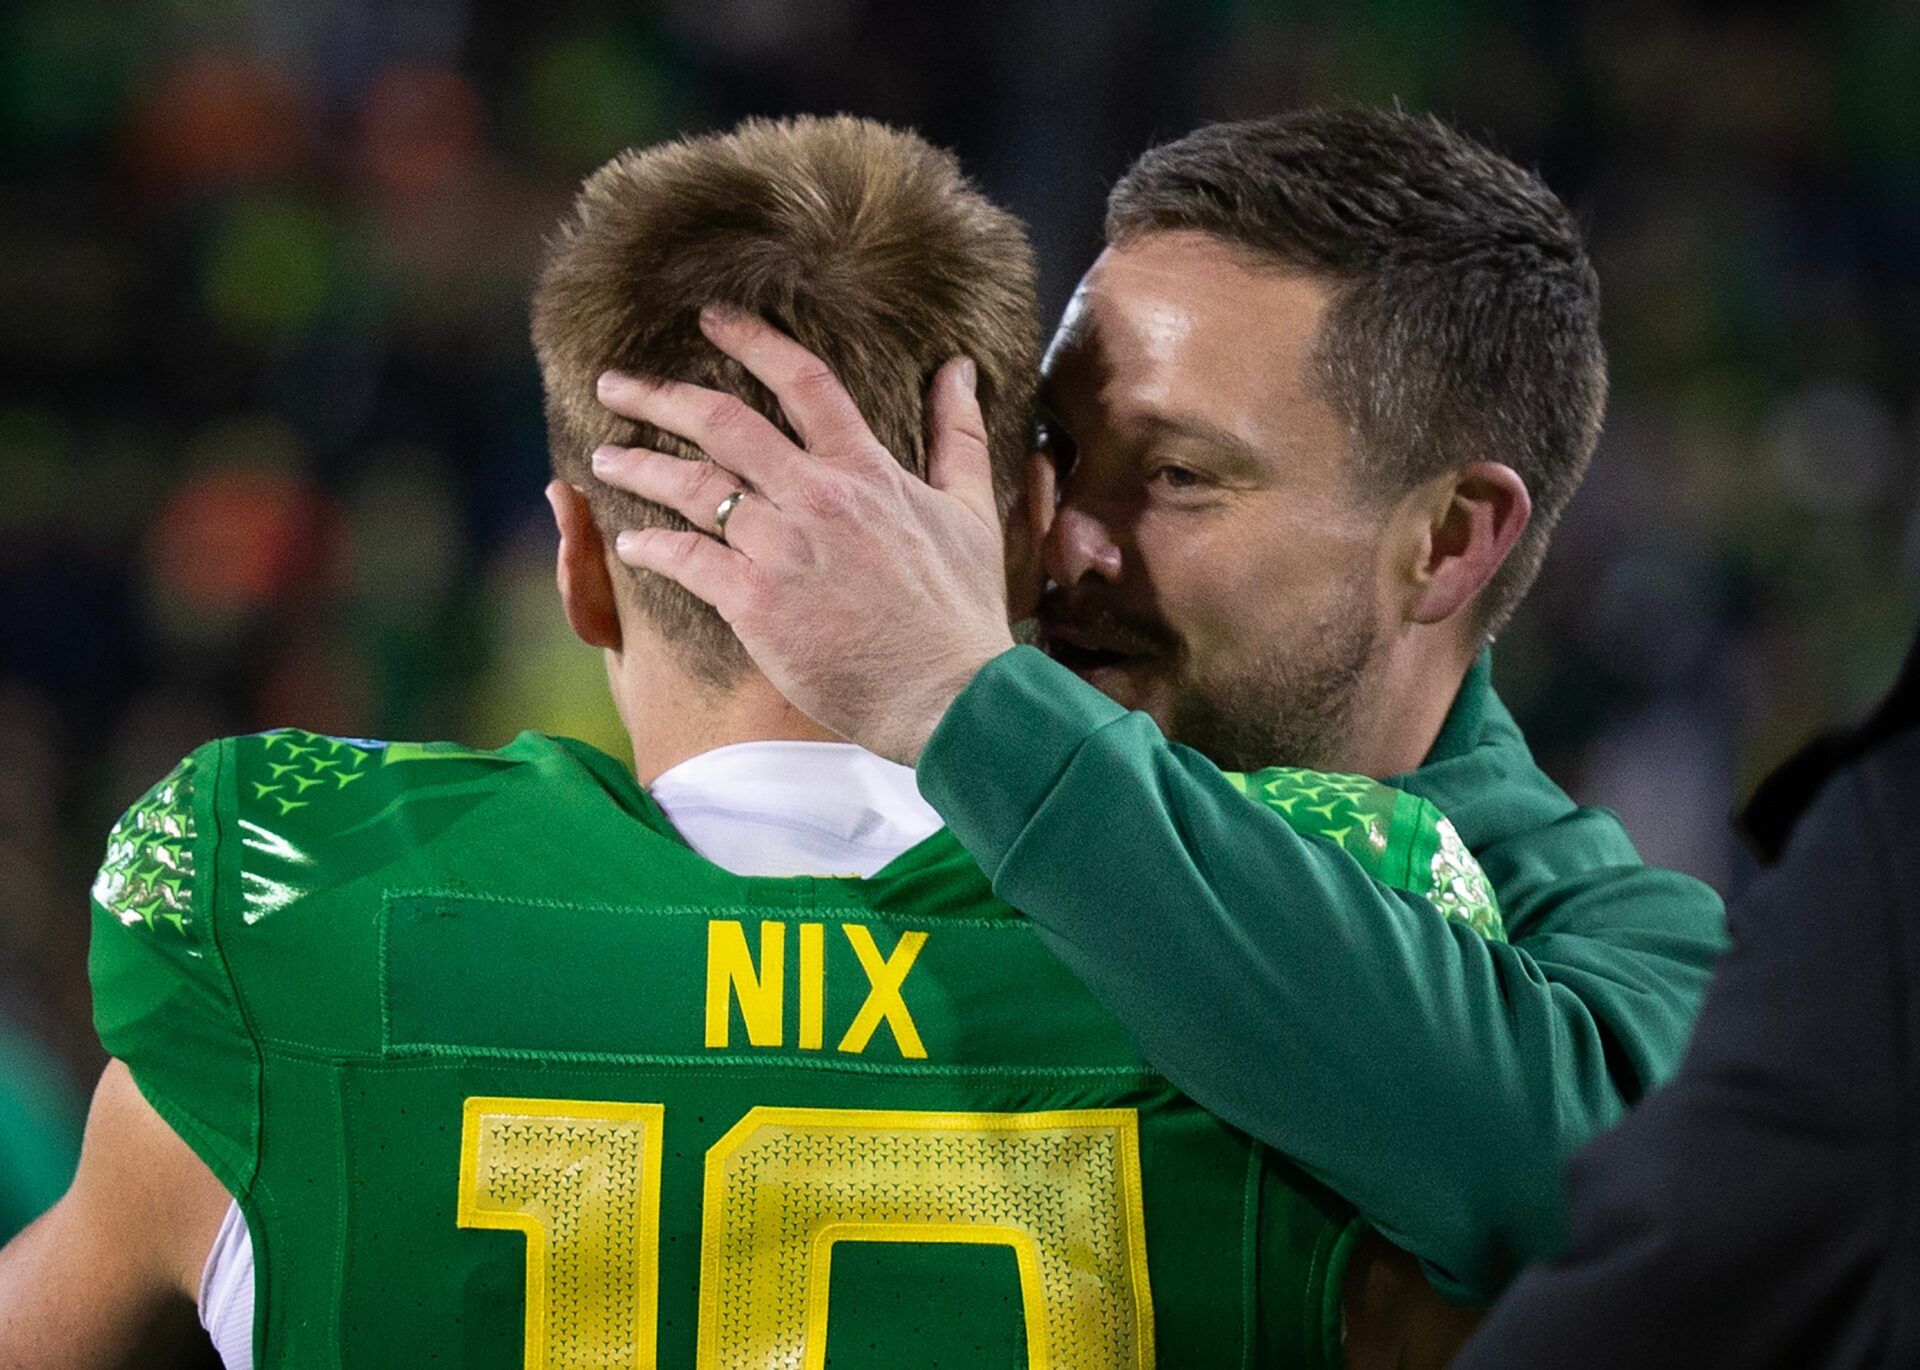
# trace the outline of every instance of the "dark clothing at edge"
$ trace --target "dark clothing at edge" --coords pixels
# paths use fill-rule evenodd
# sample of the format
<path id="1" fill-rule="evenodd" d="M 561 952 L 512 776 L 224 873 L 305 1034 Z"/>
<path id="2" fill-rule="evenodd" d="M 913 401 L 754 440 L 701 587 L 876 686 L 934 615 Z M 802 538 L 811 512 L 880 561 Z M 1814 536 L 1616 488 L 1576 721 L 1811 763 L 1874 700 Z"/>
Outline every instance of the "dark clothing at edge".
<path id="1" fill-rule="evenodd" d="M 1507 1367 L 1851 1367 L 1920 1365 L 1920 734 L 1920 640 L 1891 696 L 1863 727 L 1817 742 L 1761 787 L 1745 825 L 1771 866 L 1732 906 L 1732 949 L 1719 967 L 1679 1076 L 1577 1159 L 1571 1174 L 1572 1244 L 1564 1257 L 1523 1274 L 1458 1360 L 1461 1370 Z"/>

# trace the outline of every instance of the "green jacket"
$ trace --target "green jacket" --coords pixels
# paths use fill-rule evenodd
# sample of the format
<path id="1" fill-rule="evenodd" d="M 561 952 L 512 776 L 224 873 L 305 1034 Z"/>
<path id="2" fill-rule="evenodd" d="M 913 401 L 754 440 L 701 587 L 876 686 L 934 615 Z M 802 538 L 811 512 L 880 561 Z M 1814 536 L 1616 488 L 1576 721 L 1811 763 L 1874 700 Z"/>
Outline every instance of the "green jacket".
<path id="1" fill-rule="evenodd" d="M 1146 1058 L 1195 1100 L 1287 1155 L 1359 1208 L 1385 1235 L 1422 1258 L 1441 1291 L 1464 1302 L 1490 1301 L 1524 1262 L 1554 1251 L 1563 1237 L 1563 1165 L 1572 1152 L 1674 1071 L 1724 936 L 1722 901 L 1700 881 L 1645 865 L 1614 815 L 1576 806 L 1535 764 L 1517 727 L 1491 687 L 1486 654 L 1471 669 L 1426 764 L 1388 782 L 1432 801 L 1452 822 L 1493 883 L 1510 942 L 1491 941 L 1364 874 L 1323 838 L 1299 835 L 1273 812 L 1243 803 L 1233 782 L 1197 752 L 1167 742 L 1147 716 L 1126 711 L 1032 648 L 1014 648 L 986 666 L 949 709 L 918 763 L 920 788 L 1007 901 L 1029 916 L 1045 942 L 1133 1032 Z"/>

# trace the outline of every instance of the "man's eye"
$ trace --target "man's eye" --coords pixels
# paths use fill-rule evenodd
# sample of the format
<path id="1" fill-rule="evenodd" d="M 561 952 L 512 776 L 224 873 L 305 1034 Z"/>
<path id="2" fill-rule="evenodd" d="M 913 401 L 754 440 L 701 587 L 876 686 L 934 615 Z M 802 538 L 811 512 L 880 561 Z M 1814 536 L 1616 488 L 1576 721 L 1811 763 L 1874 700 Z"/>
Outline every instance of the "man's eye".
<path id="1" fill-rule="evenodd" d="M 1154 469 L 1151 475 L 1151 479 L 1172 489 L 1181 490 L 1196 488 L 1205 484 L 1205 478 L 1198 472 L 1186 467 L 1175 465 L 1163 465 Z"/>
<path id="2" fill-rule="evenodd" d="M 1064 475 L 1070 471 L 1077 457 L 1077 447 L 1070 435 L 1054 421 L 1042 420 L 1036 429 L 1036 448 L 1050 459 L 1054 466 L 1057 474 Z"/>

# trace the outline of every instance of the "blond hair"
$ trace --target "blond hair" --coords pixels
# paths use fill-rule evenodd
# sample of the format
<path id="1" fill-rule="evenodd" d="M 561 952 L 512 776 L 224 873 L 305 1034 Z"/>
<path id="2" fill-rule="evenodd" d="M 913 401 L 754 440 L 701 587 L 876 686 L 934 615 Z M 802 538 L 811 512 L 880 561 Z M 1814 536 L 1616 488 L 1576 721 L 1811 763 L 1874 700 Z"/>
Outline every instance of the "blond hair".
<path id="1" fill-rule="evenodd" d="M 543 378 L 553 468 L 558 477 L 585 491 L 601 529 L 688 525 L 671 511 L 613 489 L 592 476 L 593 448 L 608 442 L 700 456 L 690 445 L 614 415 L 596 402 L 596 379 L 609 368 L 697 383 L 733 393 L 785 428 L 771 393 L 704 339 L 697 322 L 701 306 L 716 302 L 754 311 L 791 335 L 833 368 L 879 439 L 911 473 L 925 476 L 924 391 L 937 367 L 956 354 L 974 359 L 1001 511 L 1011 503 L 1030 445 L 1039 338 L 1031 251 L 1020 223 L 973 188 L 952 156 L 912 134 L 855 117 L 748 120 L 728 133 L 689 138 L 621 153 L 589 177 L 550 245 L 533 299 L 532 335 Z M 709 607 L 666 579 L 638 572 L 635 584 L 640 604 L 697 674 L 719 685 L 736 680 L 747 659 L 737 640 Z"/>

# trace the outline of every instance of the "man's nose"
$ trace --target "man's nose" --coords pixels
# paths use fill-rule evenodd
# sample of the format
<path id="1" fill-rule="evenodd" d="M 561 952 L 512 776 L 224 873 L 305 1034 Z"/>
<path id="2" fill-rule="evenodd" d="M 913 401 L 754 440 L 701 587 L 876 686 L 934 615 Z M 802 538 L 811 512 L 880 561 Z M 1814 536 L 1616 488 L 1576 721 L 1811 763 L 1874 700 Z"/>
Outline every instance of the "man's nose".
<path id="1" fill-rule="evenodd" d="M 1122 570 L 1122 554 L 1107 525 L 1095 511 L 1079 506 L 1070 497 L 1056 508 L 1042 546 L 1043 561 L 1048 578 L 1056 585 L 1071 586 L 1090 575 L 1117 584 Z"/>

